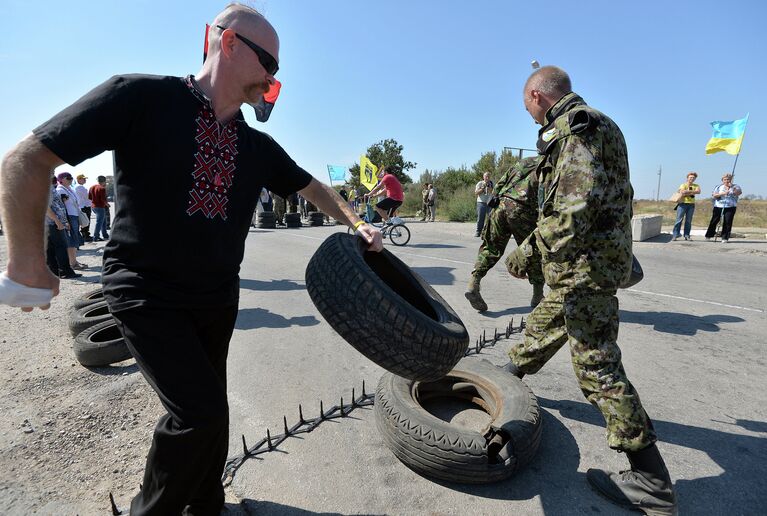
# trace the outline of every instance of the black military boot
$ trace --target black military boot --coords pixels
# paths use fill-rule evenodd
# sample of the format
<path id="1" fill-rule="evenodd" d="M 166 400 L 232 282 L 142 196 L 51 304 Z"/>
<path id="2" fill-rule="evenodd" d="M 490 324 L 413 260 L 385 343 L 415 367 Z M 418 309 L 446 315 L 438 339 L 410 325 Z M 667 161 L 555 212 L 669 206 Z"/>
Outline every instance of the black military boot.
<path id="1" fill-rule="evenodd" d="M 544 296 L 543 291 L 543 284 L 533 284 L 533 295 L 530 302 L 530 306 L 534 308 L 540 303 Z"/>
<path id="2" fill-rule="evenodd" d="M 525 373 L 521 372 L 517 366 L 513 362 L 509 361 L 508 363 L 502 366 L 499 366 L 501 369 L 514 375 L 521 379 L 525 376 Z"/>
<path id="3" fill-rule="evenodd" d="M 489 308 L 483 299 L 480 293 L 480 280 L 476 276 L 472 275 L 465 296 L 473 308 L 481 312 L 485 311 Z"/>
<path id="4" fill-rule="evenodd" d="M 669 473 L 661 456 L 655 444 L 639 451 L 626 453 L 632 469 L 617 473 L 596 469 L 588 469 L 587 478 L 591 486 L 600 494 L 616 504 L 628 508 L 641 511 L 648 515 L 677 515 L 676 499 Z"/>

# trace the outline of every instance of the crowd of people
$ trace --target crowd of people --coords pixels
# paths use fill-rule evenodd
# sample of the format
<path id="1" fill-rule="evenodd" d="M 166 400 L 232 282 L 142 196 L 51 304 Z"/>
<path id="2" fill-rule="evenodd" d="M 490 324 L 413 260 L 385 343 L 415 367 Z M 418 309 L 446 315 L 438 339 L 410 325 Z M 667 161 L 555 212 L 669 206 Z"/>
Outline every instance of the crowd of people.
<path id="1" fill-rule="evenodd" d="M 77 260 L 77 252 L 85 243 L 104 241 L 109 239 L 106 212 L 109 206 L 106 194 L 106 176 L 98 176 L 98 183 L 88 189 L 84 186 L 87 178 L 84 174 L 77 175 L 77 186 L 73 187 L 75 180 L 71 172 L 61 172 L 51 178 L 51 187 L 46 215 L 46 262 L 51 273 L 63 279 L 73 279 L 83 276 L 75 271 L 88 269 L 86 265 Z M 96 222 L 94 237 L 90 236 L 91 213 L 96 213 Z"/>

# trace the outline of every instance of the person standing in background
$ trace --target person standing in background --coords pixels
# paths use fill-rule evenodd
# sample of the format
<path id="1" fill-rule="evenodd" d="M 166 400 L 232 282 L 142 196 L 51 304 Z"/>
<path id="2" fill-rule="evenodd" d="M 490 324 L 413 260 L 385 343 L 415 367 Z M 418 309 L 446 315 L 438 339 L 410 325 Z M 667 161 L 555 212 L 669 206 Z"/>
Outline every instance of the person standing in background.
<path id="1" fill-rule="evenodd" d="M 718 185 L 712 193 L 714 205 L 712 212 L 712 216 L 705 237 L 707 241 L 715 236 L 716 228 L 721 218 L 723 220 L 721 233 L 722 243 L 728 243 L 736 210 L 738 198 L 742 193 L 742 189 L 737 185 L 732 182 L 733 178 L 732 174 L 727 173 L 722 176 L 722 184 Z"/>
<path id="2" fill-rule="evenodd" d="M 428 211 L 427 220 L 433 222 L 435 221 L 436 211 L 436 207 L 437 193 L 436 189 L 433 184 L 429 184 L 428 187 L 429 188 L 427 196 L 427 205 Z"/>
<path id="3" fill-rule="evenodd" d="M 485 172 L 481 181 L 476 184 L 474 192 L 477 197 L 477 224 L 475 233 L 475 237 L 479 237 L 483 229 L 488 208 L 488 203 L 492 195 L 494 186 L 490 176 L 489 172 Z"/>
<path id="4" fill-rule="evenodd" d="M 89 223 L 81 228 L 80 230 L 83 242 L 91 242 L 90 230 L 91 208 L 91 203 L 88 197 L 88 190 L 84 185 L 87 179 L 86 175 L 80 174 L 76 176 L 77 185 L 74 189 L 77 196 L 81 211 L 87 215 Z"/>
<path id="5" fill-rule="evenodd" d="M 687 181 L 680 186 L 677 191 L 684 195 L 677 204 L 676 213 L 676 221 L 673 230 L 672 240 L 677 240 L 680 236 L 680 230 L 682 223 L 684 218 L 684 240 L 691 240 L 690 234 L 693 216 L 695 209 L 695 195 L 700 194 L 701 190 L 699 186 L 694 182 L 698 175 L 695 171 L 687 174 Z"/>
<path id="6" fill-rule="evenodd" d="M 76 257 L 77 249 L 82 245 L 80 230 L 80 220 L 79 216 L 80 210 L 76 194 L 72 188 L 74 179 L 70 172 L 62 172 L 56 176 L 59 183 L 57 190 L 65 206 L 70 225 L 70 230 L 67 235 L 67 251 L 71 268 L 77 270 L 85 270 L 87 266 L 77 261 Z"/>
<path id="7" fill-rule="evenodd" d="M 109 236 L 107 232 L 106 221 L 106 209 L 108 205 L 106 194 L 106 177 L 102 175 L 97 177 L 98 183 L 90 188 L 89 193 L 89 198 L 91 202 L 93 211 L 96 216 L 96 223 L 94 231 L 93 242 L 109 240 Z"/>

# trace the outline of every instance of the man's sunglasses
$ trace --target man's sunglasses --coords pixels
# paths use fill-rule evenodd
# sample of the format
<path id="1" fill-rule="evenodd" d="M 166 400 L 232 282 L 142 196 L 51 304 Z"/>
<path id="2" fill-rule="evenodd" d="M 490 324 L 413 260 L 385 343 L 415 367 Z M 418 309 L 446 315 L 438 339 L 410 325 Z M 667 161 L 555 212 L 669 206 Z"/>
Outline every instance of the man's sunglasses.
<path id="1" fill-rule="evenodd" d="M 269 74 L 273 76 L 275 75 L 279 69 L 278 63 L 274 57 L 261 47 L 243 36 L 235 32 L 235 36 L 244 43 L 252 50 L 255 52 L 260 63 Z M 215 26 L 221 30 L 225 30 L 228 28 L 218 25 Z"/>

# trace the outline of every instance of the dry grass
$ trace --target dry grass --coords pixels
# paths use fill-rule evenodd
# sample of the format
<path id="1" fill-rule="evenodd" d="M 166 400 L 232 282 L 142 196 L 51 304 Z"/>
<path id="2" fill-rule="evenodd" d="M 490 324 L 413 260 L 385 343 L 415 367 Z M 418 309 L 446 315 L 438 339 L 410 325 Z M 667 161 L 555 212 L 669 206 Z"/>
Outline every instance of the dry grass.
<path id="1" fill-rule="evenodd" d="M 767 228 L 767 200 L 740 200 L 738 204 L 733 226 L 740 228 Z M 663 225 L 674 225 L 676 214 L 673 203 L 669 201 L 659 201 L 639 200 L 634 202 L 634 215 L 649 214 L 663 214 Z M 699 227 L 706 227 L 710 221 L 712 210 L 712 204 L 711 199 L 697 200 L 693 220 L 693 225 Z"/>

